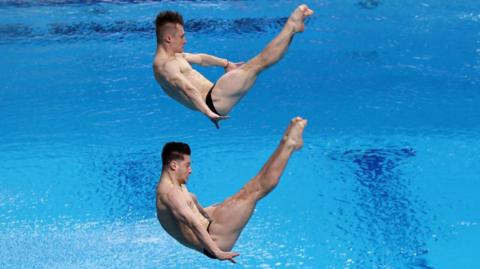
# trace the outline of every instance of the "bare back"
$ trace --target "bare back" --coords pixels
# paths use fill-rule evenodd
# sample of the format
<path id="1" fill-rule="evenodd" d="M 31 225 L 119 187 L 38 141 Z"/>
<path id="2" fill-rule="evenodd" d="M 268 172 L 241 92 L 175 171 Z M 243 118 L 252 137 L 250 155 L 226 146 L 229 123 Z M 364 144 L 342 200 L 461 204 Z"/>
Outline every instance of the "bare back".
<path id="1" fill-rule="evenodd" d="M 208 92 L 213 85 L 212 83 L 197 71 L 193 69 L 189 62 L 184 57 L 183 53 L 176 53 L 175 56 L 169 56 L 157 53 L 154 59 L 153 70 L 155 78 L 167 95 L 187 107 L 193 110 L 198 110 L 192 102 L 190 98 L 187 97 L 183 90 L 185 84 L 189 84 L 193 89 L 197 90 L 204 100 Z"/>
<path id="2" fill-rule="evenodd" d="M 207 229 L 209 222 L 199 211 L 195 204 L 191 195 L 183 184 L 181 189 L 165 180 L 160 180 L 156 192 L 156 198 L 157 218 L 162 226 L 171 236 L 184 245 L 190 248 L 202 251 L 203 247 L 191 229 L 177 218 L 171 208 L 169 198 L 173 195 L 182 200 L 205 229 Z"/>

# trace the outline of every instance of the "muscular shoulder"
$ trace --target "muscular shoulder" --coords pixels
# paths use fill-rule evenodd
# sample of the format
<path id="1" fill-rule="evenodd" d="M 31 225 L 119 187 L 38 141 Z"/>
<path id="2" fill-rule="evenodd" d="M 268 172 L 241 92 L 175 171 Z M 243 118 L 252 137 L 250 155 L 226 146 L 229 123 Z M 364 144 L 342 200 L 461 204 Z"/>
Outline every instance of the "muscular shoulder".
<path id="1" fill-rule="evenodd" d="M 182 192 L 179 190 L 175 188 L 171 188 L 171 189 L 165 191 L 164 196 L 163 194 L 163 199 L 166 205 L 170 207 L 177 207 L 180 205 L 186 204 L 185 198 Z"/>
<path id="2" fill-rule="evenodd" d="M 177 191 L 172 184 L 167 181 L 166 180 L 166 179 L 161 178 L 156 188 L 156 192 L 157 200 L 161 200 L 160 201 L 165 203 L 169 200 L 171 195 L 175 193 L 175 191 Z"/>
<path id="3" fill-rule="evenodd" d="M 173 214 L 175 215 L 185 207 L 186 203 L 182 198 L 181 195 L 177 189 L 176 191 L 174 188 L 167 190 L 160 191 L 162 192 L 157 193 L 157 210 L 161 210 L 158 212 L 169 212 L 169 214 Z"/>
<path id="4" fill-rule="evenodd" d="M 177 58 L 175 57 L 168 57 L 170 58 L 165 58 L 155 59 L 155 60 L 153 64 L 153 68 L 155 72 L 163 75 L 167 73 L 175 72 L 175 71 L 179 70 L 179 63 Z"/>

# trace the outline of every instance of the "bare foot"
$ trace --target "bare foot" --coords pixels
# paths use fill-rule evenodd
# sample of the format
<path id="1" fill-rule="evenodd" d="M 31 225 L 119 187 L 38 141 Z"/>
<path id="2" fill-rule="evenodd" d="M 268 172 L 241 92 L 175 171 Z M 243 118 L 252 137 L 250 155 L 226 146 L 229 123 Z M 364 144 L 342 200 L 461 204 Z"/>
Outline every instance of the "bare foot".
<path id="1" fill-rule="evenodd" d="M 307 124 L 307 120 L 300 118 L 302 117 L 297 117 L 293 119 L 292 119 L 290 124 L 287 129 L 284 136 L 284 140 L 287 146 L 291 147 L 295 150 L 296 150 L 300 149 L 303 145 L 303 136 L 302 138 L 304 128 Z"/>
<path id="2" fill-rule="evenodd" d="M 287 22 L 287 24 L 291 25 L 293 32 L 303 32 L 304 30 L 304 21 L 306 18 L 314 13 L 307 5 L 303 4 L 297 7 L 290 16 Z"/>

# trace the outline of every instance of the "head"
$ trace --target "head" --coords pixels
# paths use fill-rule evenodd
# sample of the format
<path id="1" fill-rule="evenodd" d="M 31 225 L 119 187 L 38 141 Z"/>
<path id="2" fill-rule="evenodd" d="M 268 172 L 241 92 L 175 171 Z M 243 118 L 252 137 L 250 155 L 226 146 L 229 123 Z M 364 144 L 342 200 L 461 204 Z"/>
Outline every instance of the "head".
<path id="1" fill-rule="evenodd" d="M 169 11 L 165 11 L 159 13 L 156 18 L 156 27 L 157 45 L 160 46 L 161 45 L 166 46 L 171 49 L 176 53 L 180 53 L 183 52 L 183 48 L 186 43 L 185 34 L 183 25 L 184 25 L 183 17 L 177 12 Z"/>
<path id="2" fill-rule="evenodd" d="M 192 171 L 191 166 L 191 157 L 190 159 L 191 151 L 189 145 L 184 143 L 178 142 L 169 142 L 164 145 L 162 152 L 162 173 L 166 172 L 174 176 L 181 184 L 185 184 L 188 178 Z"/>

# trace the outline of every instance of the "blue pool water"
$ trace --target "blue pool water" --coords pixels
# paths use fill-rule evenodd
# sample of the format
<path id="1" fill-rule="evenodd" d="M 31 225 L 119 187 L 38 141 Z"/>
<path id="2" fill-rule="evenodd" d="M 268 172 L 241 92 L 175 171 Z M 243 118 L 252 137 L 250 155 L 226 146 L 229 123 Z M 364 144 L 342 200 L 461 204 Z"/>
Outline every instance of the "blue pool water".
<path id="1" fill-rule="evenodd" d="M 211 260 L 180 245 L 168 236 L 155 219 L 154 191 L 160 172 L 160 151 L 165 141 L 186 141 L 192 146 L 193 172 L 188 186 L 204 205 L 215 203 L 234 193 L 255 174 L 274 149 L 290 118 L 300 115 L 308 119 L 304 148 L 293 156 L 277 189 L 261 202 L 234 249 L 241 254 L 237 268 L 476 268 L 480 237 L 480 108 L 480 2 L 471 0 L 452 1 L 438 0 L 413 1 L 353 0 L 307 2 L 316 12 L 303 34 L 296 36 L 284 60 L 261 75 L 251 92 L 236 108 L 218 132 L 201 114 L 188 111 L 167 97 L 153 79 L 151 65 L 155 44 L 152 21 L 159 10 L 172 9 L 182 12 L 186 19 L 187 51 L 208 53 L 236 61 L 246 60 L 255 55 L 280 29 L 287 16 L 298 3 L 293 1 L 1 1 L 0 9 L 0 268 L 231 268 L 231 264 Z M 213 81 L 223 73 L 218 69 L 200 68 Z"/>

